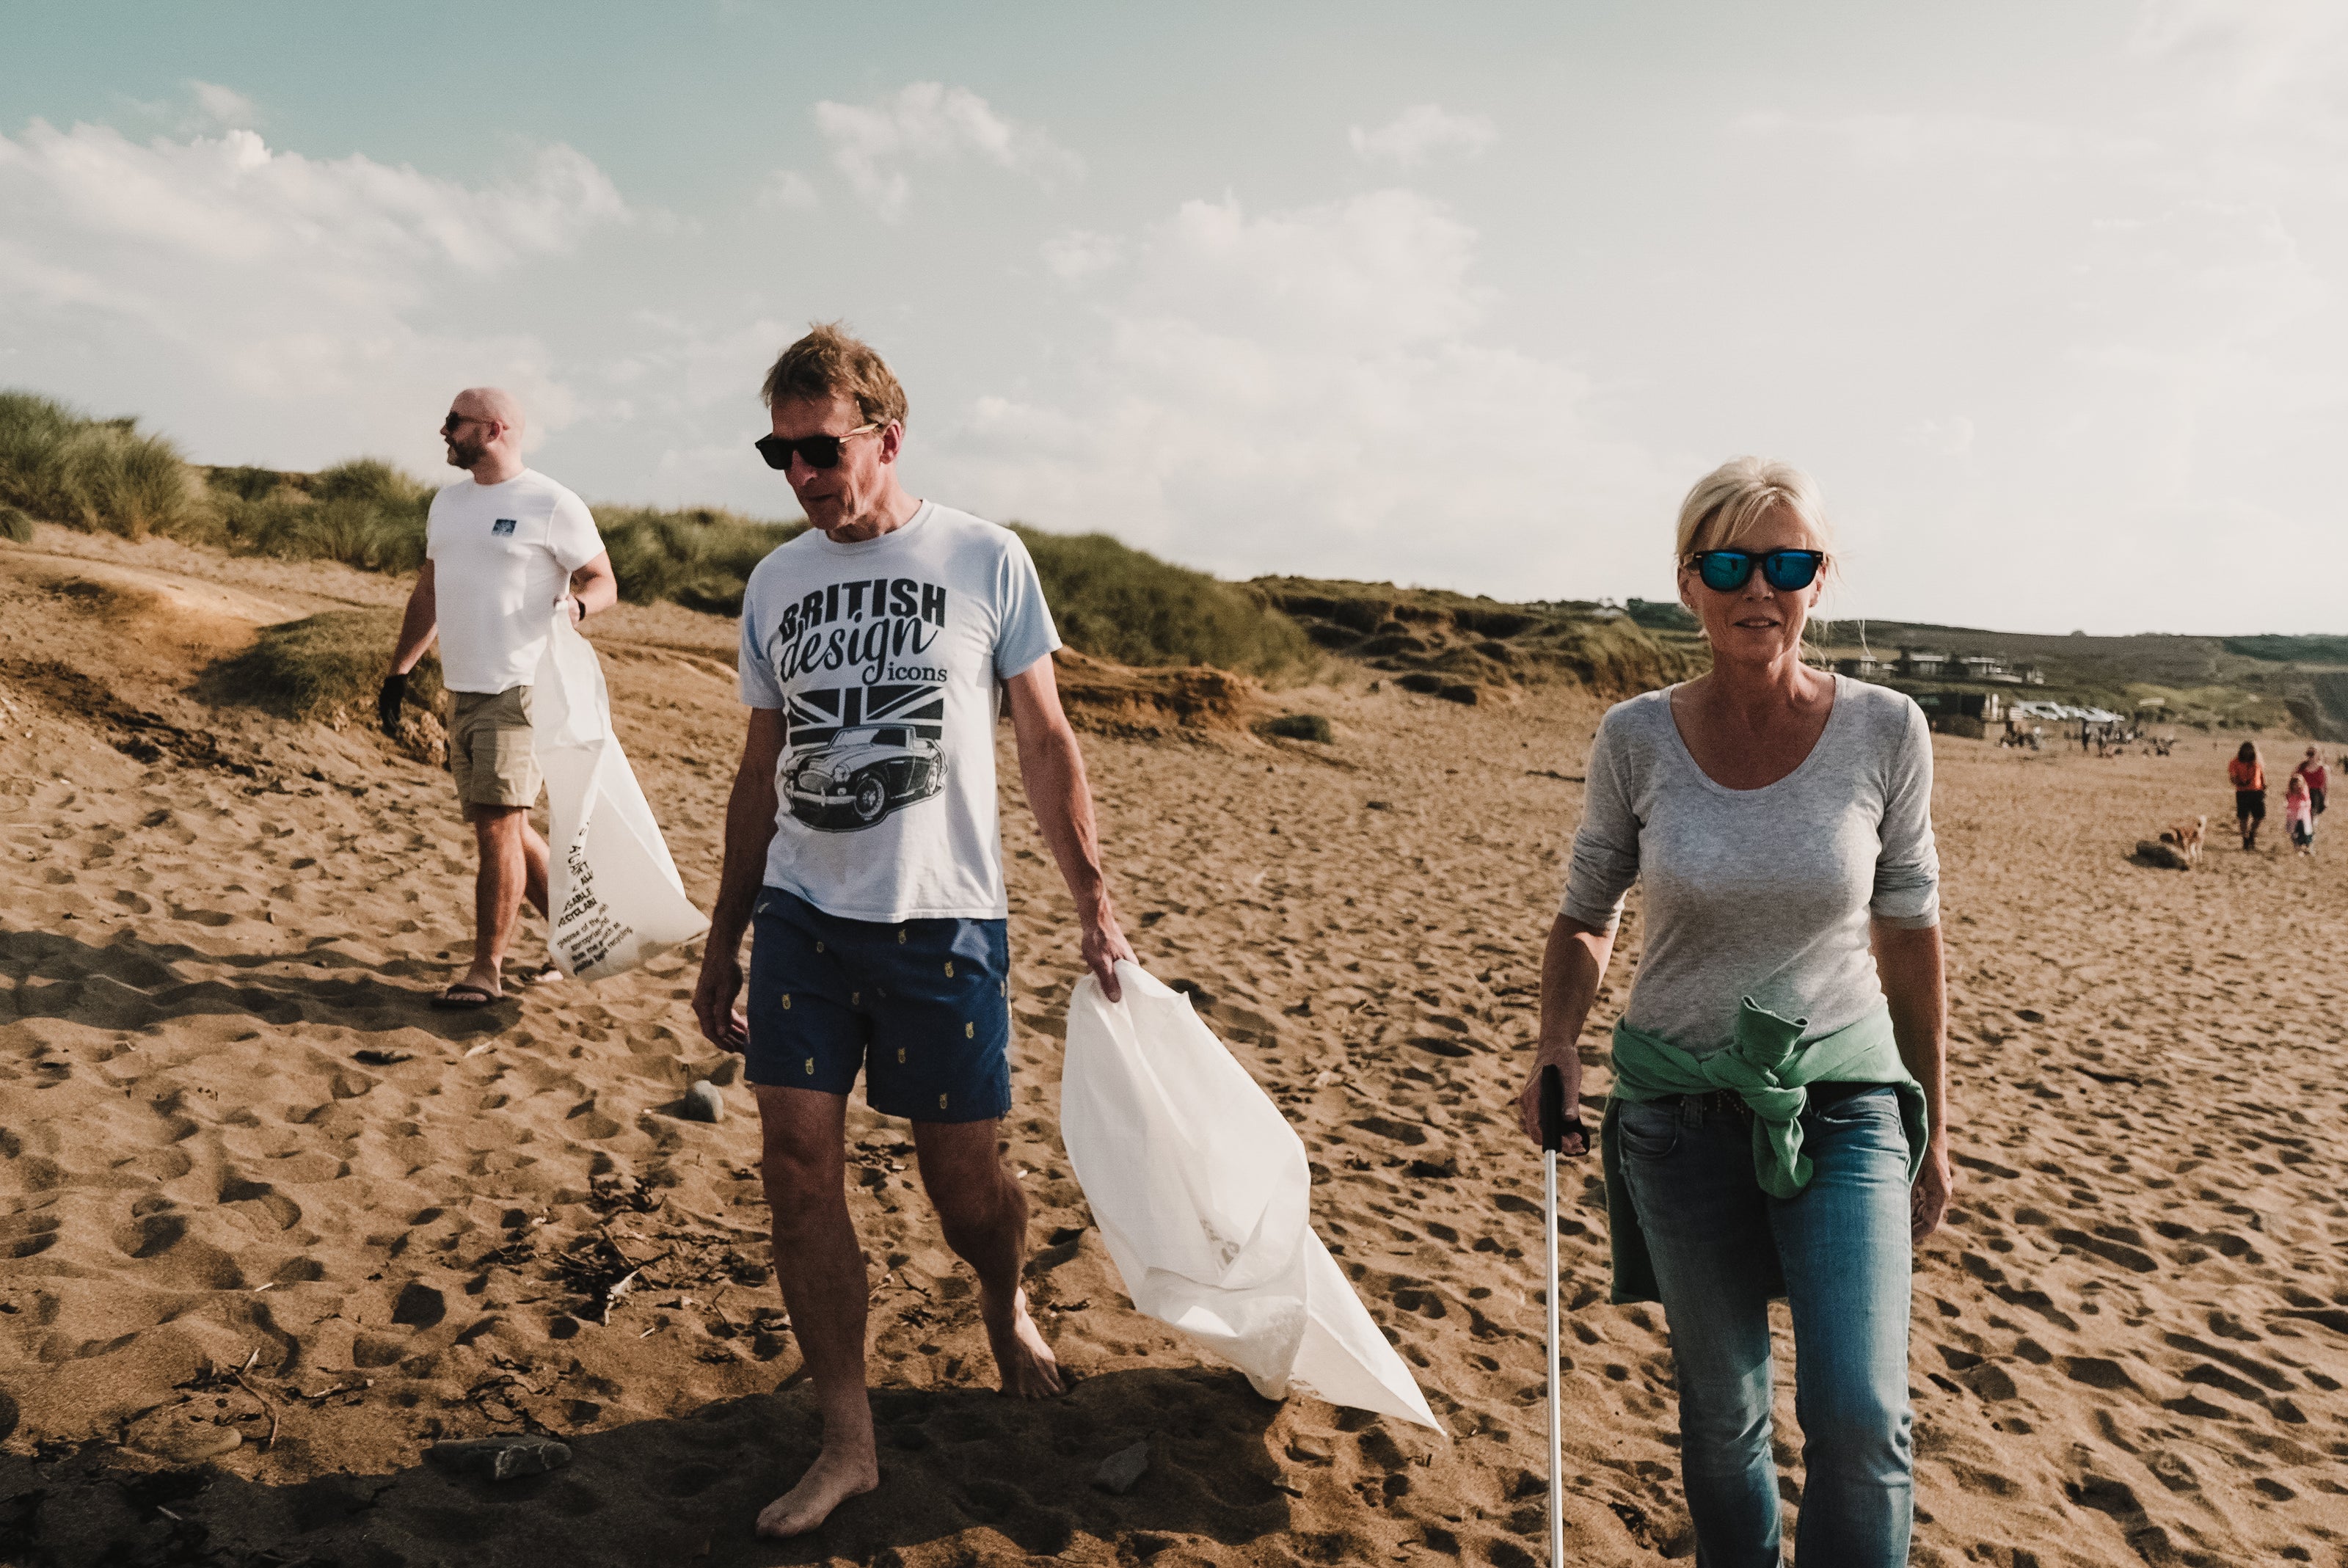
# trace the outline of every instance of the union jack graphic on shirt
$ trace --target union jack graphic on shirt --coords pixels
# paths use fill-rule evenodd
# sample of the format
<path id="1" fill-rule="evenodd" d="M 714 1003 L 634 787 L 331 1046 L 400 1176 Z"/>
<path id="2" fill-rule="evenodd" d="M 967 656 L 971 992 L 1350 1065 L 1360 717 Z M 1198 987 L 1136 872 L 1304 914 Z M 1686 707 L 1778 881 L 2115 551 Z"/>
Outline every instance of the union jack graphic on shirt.
<path id="1" fill-rule="evenodd" d="M 790 693 L 787 716 L 790 748 L 824 746 L 840 729 L 891 722 L 906 725 L 917 734 L 932 741 L 942 738 L 944 710 L 943 685 L 939 683 L 840 686 Z"/>

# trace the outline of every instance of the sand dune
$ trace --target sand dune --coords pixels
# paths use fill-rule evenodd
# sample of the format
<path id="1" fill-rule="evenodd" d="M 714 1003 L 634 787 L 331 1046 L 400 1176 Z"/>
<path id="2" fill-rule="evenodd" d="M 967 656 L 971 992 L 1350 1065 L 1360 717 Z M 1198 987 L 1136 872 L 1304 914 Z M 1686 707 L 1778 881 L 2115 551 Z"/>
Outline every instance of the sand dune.
<path id="1" fill-rule="evenodd" d="M 1039 1407 L 991 1395 L 971 1279 L 944 1249 L 914 1185 L 903 1128 L 854 1109 L 853 1207 L 870 1254 L 884 1486 L 804 1543 L 756 1542 L 749 1520 L 814 1452 L 812 1408 L 768 1274 L 749 1100 L 688 1017 L 689 954 L 602 985 L 552 984 L 469 1017 L 423 1006 L 469 942 L 470 849 L 442 777 L 365 735 L 294 727 L 184 696 L 198 667 L 263 618 L 397 598 L 383 579 L 43 531 L 34 550 L 0 549 L 0 1561 L 449 1563 L 1533 1563 L 1540 1549 L 1540 1175 L 1508 1115 L 1597 703 L 1562 689 L 1476 711 L 1353 683 L 1280 697 L 1336 722 L 1336 744 L 1090 740 L 1112 876 L 1144 962 L 1179 982 L 1302 1130 L 1315 1165 L 1315 1220 L 1452 1429 L 1449 1439 L 1300 1399 L 1273 1407 L 1125 1305 L 1054 1134 L 1062 1008 L 1078 970 L 1063 893 L 1023 807 L 1007 811 L 1020 1067 L 1005 1140 L 1036 1210 L 1031 1293 L 1075 1390 Z M 2127 848 L 2178 813 L 2224 809 L 2218 742 L 2191 741 L 2169 759 L 2015 756 L 1951 739 L 1939 750 L 1963 1184 L 1952 1228 L 1919 1258 L 1914 1359 L 1924 1563 L 2334 1563 L 2348 1545 L 2348 1219 L 2334 1174 L 2348 1153 L 2338 842 L 2314 861 L 2215 848 L 2191 874 L 2131 866 Z M 1570 1546 L 1593 1564 L 1689 1557 L 1662 1315 L 1603 1304 L 1604 1242 L 1593 1172 L 1577 1172 L 1565 1228 Z M 727 624 L 666 606 L 595 623 L 627 742 L 693 892 L 706 899 L 739 727 Z M 561 1435 L 575 1459 L 554 1474 L 490 1484 L 428 1466 L 434 1440 L 521 1429 Z M 1152 1466 L 1128 1495 L 1092 1484 L 1101 1458 L 1147 1439 Z M 680 1120 L 681 1090 L 703 1074 L 726 1084 L 723 1123 Z M 1789 1392 L 1779 1403 L 1781 1452 L 1798 1446 Z"/>

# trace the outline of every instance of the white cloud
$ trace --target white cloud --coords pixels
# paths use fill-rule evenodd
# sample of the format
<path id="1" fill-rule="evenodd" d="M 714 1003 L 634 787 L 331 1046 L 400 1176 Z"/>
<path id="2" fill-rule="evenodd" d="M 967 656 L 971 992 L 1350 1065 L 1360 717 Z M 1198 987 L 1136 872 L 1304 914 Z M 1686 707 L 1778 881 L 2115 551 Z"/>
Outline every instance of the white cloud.
<path id="1" fill-rule="evenodd" d="M 1039 251 L 1047 269 L 1061 281 L 1074 283 L 1109 270 L 1123 263 L 1128 248 L 1117 237 L 1083 230 L 1071 230 L 1044 242 Z"/>
<path id="2" fill-rule="evenodd" d="M 190 129 L 250 129 L 258 124 L 258 110 L 254 101 L 244 94 L 224 86 L 191 79 L 189 84 L 195 107 L 195 119 Z"/>
<path id="3" fill-rule="evenodd" d="M 2263 0 L 2253 5 L 2232 0 L 2145 0 L 2131 45 L 2139 55 L 2185 65 L 2203 86 L 2239 110 L 2251 114 L 2286 110 L 2305 93 L 2327 99 L 2331 112 L 2337 117 L 2339 71 L 2348 55 L 2348 13 L 2333 0 Z"/>
<path id="4" fill-rule="evenodd" d="M 189 441 L 201 456 L 305 464 L 385 447 L 387 431 L 402 434 L 392 454 L 422 464 L 437 457 L 430 416 L 456 385 L 497 378 L 523 395 L 539 434 L 575 418 L 581 404 L 542 346 L 510 329 L 463 330 L 461 303 L 530 263 L 571 253 L 596 228 L 627 222 L 628 208 L 594 163 L 565 146 L 542 149 L 516 179 L 474 187 L 355 156 L 325 161 L 271 148 L 251 129 L 136 144 L 106 126 L 78 125 L 64 132 L 37 120 L 17 138 L 0 137 L 0 207 L 12 220 L 0 242 L 0 338 L 13 343 L 10 376 L 60 389 L 97 386 Z"/>
<path id="5" fill-rule="evenodd" d="M 1423 166 L 1438 155 L 1451 153 L 1470 156 L 1481 153 L 1498 139 L 1498 129 L 1488 118 L 1478 115 L 1454 115 L 1431 103 L 1408 108 L 1388 124 L 1368 131 L 1356 125 L 1349 129 L 1349 140 L 1354 154 L 1367 161 L 1403 170 Z"/>
<path id="6" fill-rule="evenodd" d="M 1906 444 L 1916 449 L 1945 456 L 1962 456 L 1971 454 L 1976 435 L 1974 421 L 1962 415 L 1944 419 L 1924 418 L 1912 422 L 1902 435 Z"/>
<path id="7" fill-rule="evenodd" d="M 1732 133 L 1746 139 L 1810 138 L 1865 166 L 1904 167 L 1928 161 L 1967 164 L 1982 170 L 2006 165 L 2065 165 L 2085 161 L 2140 159 L 2155 150 L 2147 138 L 2099 128 L 2086 129 L 2047 121 L 1972 114 L 1860 113 L 1822 118 L 1802 118 L 1769 109 L 1738 115 L 1728 123 Z"/>
<path id="8" fill-rule="evenodd" d="M 326 162 L 272 150 L 250 129 L 139 146 L 108 128 L 81 125 L 66 133 L 36 120 L 18 140 L 0 136 L 0 175 L 15 191 L 14 212 L 46 208 L 43 215 L 97 243 L 143 246 L 172 260 L 252 264 L 302 261 L 335 272 L 352 268 L 387 283 L 419 263 L 438 263 L 474 272 L 497 271 L 525 256 L 568 251 L 590 227 L 626 218 L 626 205 L 592 160 L 561 144 L 541 150 L 526 178 L 479 190 L 357 156 Z"/>
<path id="9" fill-rule="evenodd" d="M 1104 529 L 1187 562 L 1241 574 L 1274 571 L 1406 577 L 1527 596 L 1610 578 L 1601 561 L 1655 553 L 1654 538 L 1624 539 L 1609 526 L 1628 516 L 1669 517 L 1673 491 L 1640 450 L 1608 435 L 1590 412 L 1590 387 L 1578 372 L 1482 337 L 1493 300 L 1473 276 L 1477 234 L 1443 206 L 1414 191 L 1383 191 L 1326 204 L 1251 216 L 1234 200 L 1191 201 L 1133 242 L 1127 285 L 1097 313 L 1097 340 L 1058 346 L 1058 356 L 1081 368 L 1044 395 L 1000 392 L 979 398 L 939 445 L 958 491 L 994 514 L 1066 530 Z"/>
<path id="10" fill-rule="evenodd" d="M 819 197 L 812 182 L 796 170 L 778 169 L 769 174 L 757 199 L 757 205 L 769 210 L 788 211 L 808 211 L 819 206 Z"/>
<path id="11" fill-rule="evenodd" d="M 2188 631 L 2304 623 L 2325 612 L 2308 578 L 2270 565 L 2337 551 L 2327 520 L 2333 449 L 2348 405 L 2336 367 L 2348 354 L 2348 305 L 2333 257 L 2348 239 L 2341 155 L 2348 150 L 2348 106 L 2335 88 L 2348 64 L 2348 12 L 2329 4 L 2245 7 L 2188 2 L 2150 5 L 2134 38 L 2110 41 L 2109 80 L 2080 101 L 1976 96 L 1992 112 L 1878 113 L 1817 119 L 1763 112 L 1733 122 L 1748 188 L 1797 192 L 1807 232 L 1833 240 L 1804 256 L 1828 255 L 1833 294 L 1798 308 L 1831 341 L 1878 343 L 1838 422 L 1810 418 L 1810 442 L 1843 446 L 1837 490 L 1861 497 L 1854 535 L 1876 527 L 1888 562 L 1929 538 L 1970 537 L 1982 547 L 1876 579 L 1876 612 L 1956 619 L 1955 605 L 1993 603 L 2017 624 L 2054 624 L 2071 585 L 2106 568 L 2098 552 L 2122 531 L 2150 559 L 2198 559 L 2215 539 L 2250 542 L 2190 583 L 2152 573 L 2115 593 L 2145 621 Z M 1782 270 L 1747 286 L 1761 297 L 1801 298 Z M 1815 382 L 1797 396 L 1824 402 Z"/>
<path id="12" fill-rule="evenodd" d="M 902 165 L 911 162 L 945 163 L 968 157 L 1035 179 L 1046 187 L 1082 174 L 1082 160 L 1053 141 L 1042 129 L 1004 119 L 970 89 L 920 81 L 872 104 L 852 105 L 828 100 L 817 103 L 813 116 L 837 166 L 857 193 L 882 217 L 894 222 L 904 214 L 911 186 Z"/>

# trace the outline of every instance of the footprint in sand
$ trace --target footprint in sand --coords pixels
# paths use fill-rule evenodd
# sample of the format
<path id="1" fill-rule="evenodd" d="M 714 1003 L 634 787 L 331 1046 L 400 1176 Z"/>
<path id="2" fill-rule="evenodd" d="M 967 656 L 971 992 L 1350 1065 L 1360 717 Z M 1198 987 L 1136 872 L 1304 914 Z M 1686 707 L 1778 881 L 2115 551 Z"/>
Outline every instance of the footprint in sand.
<path id="1" fill-rule="evenodd" d="M 250 1205 L 248 1212 L 282 1231 L 290 1229 L 301 1221 L 304 1212 L 298 1204 L 266 1183 L 257 1182 L 232 1174 L 223 1182 L 218 1200 L 225 1206 Z"/>
<path id="2" fill-rule="evenodd" d="M 438 1326 L 445 1318 L 447 1310 L 445 1299 L 441 1292 L 418 1281 L 411 1281 L 402 1290 L 395 1304 L 392 1321 L 396 1324 L 419 1329 L 427 1329 Z"/>
<path id="3" fill-rule="evenodd" d="M 61 1222 L 57 1216 L 19 1214 L 0 1218 L 0 1258 L 15 1260 L 32 1257 L 48 1249 L 56 1241 Z"/>
<path id="4" fill-rule="evenodd" d="M 160 1256 L 180 1243 L 188 1230 L 185 1217 L 170 1213 L 149 1213 L 117 1230 L 112 1239 L 117 1249 L 130 1258 L 143 1260 Z"/>

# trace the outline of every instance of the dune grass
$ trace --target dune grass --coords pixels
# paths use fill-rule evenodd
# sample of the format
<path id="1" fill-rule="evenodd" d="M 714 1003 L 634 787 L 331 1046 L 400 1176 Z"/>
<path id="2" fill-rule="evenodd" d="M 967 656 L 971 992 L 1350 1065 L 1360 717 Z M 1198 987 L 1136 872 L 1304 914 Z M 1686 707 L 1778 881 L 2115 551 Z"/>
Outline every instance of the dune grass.
<path id="1" fill-rule="evenodd" d="M 221 695 L 286 717 L 334 724 L 355 719 L 373 720 L 376 700 L 386 673 L 387 652 L 396 643 L 402 618 L 397 610 L 339 610 L 262 628 L 250 647 L 216 665 L 211 675 Z M 437 655 L 428 654 L 410 676 L 409 702 L 423 707 L 437 707 L 442 689 Z"/>
<path id="2" fill-rule="evenodd" d="M 178 449 L 165 438 L 139 432 L 134 418 L 91 419 L 52 399 L 20 391 L 0 391 L 0 500 L 36 518 L 49 519 L 90 531 L 107 531 L 135 539 L 152 531 L 173 533 L 201 528 L 206 517 L 205 497 Z"/>
<path id="3" fill-rule="evenodd" d="M 2155 724 L 2190 726 L 2206 731 L 2212 728 L 2254 728 L 2279 726 L 2290 717 L 2287 700 L 2282 696 L 2240 686 L 2215 684 L 2188 686 L 2130 681 L 2102 703 L 2122 712 L 2144 712 L 2149 707 L 2160 716 Z"/>
<path id="4" fill-rule="evenodd" d="M 136 537 L 151 531 L 241 553 L 290 560 L 332 560 L 368 573 L 413 573 L 424 558 L 433 487 L 379 459 L 357 458 L 308 475 L 251 466 L 193 468 L 167 439 L 139 433 L 132 419 L 98 420 L 29 392 L 0 392 L 0 536 L 29 538 L 31 518 Z M 1063 535 L 1021 527 L 1064 639 L 1079 652 L 1146 667 L 1205 665 L 1266 676 L 1309 673 L 1318 657 L 1304 632 L 1258 589 L 1177 566 L 1100 534 Z M 806 529 L 805 521 L 767 522 L 722 510 L 606 506 L 593 509 L 624 599 L 636 603 L 671 602 L 710 614 L 738 614 L 748 574 L 769 552 Z M 339 669 L 324 654 L 352 639 L 345 624 L 323 616 L 299 624 L 299 648 L 273 634 L 257 645 L 242 675 L 308 715 L 348 701 L 335 676 L 313 678 L 298 669 Z"/>
<path id="5" fill-rule="evenodd" d="M 1341 580 L 1264 577 L 1248 586 L 1293 619 L 1313 644 L 1396 675 L 1403 688 L 1468 702 L 1478 686 L 1503 690 L 1563 674 L 1603 696 L 1627 696 L 1699 673 L 1707 662 L 1699 643 L 1684 634 L 1646 628 L 1627 614 L 1593 603 L 1567 601 L 1508 603 L 1438 590 Z"/>
<path id="6" fill-rule="evenodd" d="M 402 573 L 415 571 L 424 557 L 431 488 L 381 459 L 359 458 L 308 475 L 277 474 L 262 469 L 213 469 L 208 476 L 216 526 L 212 541 L 238 552 L 290 560 L 326 559 L 366 571 Z"/>
<path id="7" fill-rule="evenodd" d="M 1204 665 L 1265 676 L 1309 672 L 1318 661 L 1313 645 L 1298 624 L 1250 585 L 1229 583 L 1165 562 L 1104 534 L 1063 535 L 1014 524 L 1031 553 L 1063 639 L 1080 651 L 1128 665 L 1148 666 Z"/>
<path id="8" fill-rule="evenodd" d="M 768 552 L 805 530 L 804 521 L 779 524 L 755 520 L 716 508 L 667 511 L 644 507 L 601 507 L 593 509 L 623 599 L 636 603 L 675 602 L 688 608 L 726 615 L 739 614 L 747 575 Z"/>

